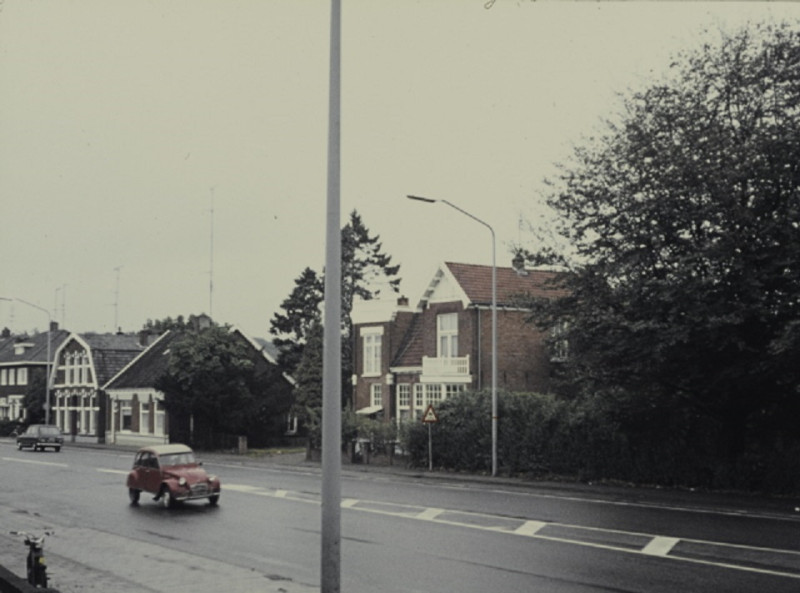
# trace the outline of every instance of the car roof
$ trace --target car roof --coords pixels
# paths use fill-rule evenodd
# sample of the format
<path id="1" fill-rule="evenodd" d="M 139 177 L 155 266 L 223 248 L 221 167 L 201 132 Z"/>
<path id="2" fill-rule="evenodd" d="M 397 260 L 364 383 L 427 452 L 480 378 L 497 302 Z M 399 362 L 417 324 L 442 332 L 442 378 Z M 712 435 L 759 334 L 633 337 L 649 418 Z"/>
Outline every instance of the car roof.
<path id="1" fill-rule="evenodd" d="M 139 452 L 148 451 L 160 455 L 178 453 L 191 453 L 192 449 L 186 445 L 182 444 L 167 444 L 163 445 L 157 445 L 145 447 L 139 450 Z"/>

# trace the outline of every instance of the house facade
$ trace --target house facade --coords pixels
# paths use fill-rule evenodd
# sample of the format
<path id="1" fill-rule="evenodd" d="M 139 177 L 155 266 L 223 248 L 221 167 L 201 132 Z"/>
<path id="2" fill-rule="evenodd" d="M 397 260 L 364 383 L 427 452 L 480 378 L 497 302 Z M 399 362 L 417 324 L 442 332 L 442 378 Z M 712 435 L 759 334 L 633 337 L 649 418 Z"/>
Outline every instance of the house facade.
<path id="1" fill-rule="evenodd" d="M 175 342 L 187 336 L 182 330 L 170 330 L 157 337 L 148 348 L 133 359 L 102 387 L 106 402 L 105 441 L 109 443 L 140 446 L 172 442 L 193 442 L 194 421 L 190 418 L 170 417 L 165 405 L 165 393 L 155 388 L 158 380 L 168 369 L 170 349 Z M 278 384 L 275 388 L 285 393 L 286 399 L 291 396 L 292 380 L 279 372 L 277 364 L 271 352 L 273 347 L 252 339 L 237 328 L 230 328 L 231 332 L 247 346 L 259 374 L 266 373 Z M 287 420 L 280 418 L 279 423 L 283 427 Z"/>
<path id="2" fill-rule="evenodd" d="M 411 308 L 406 298 L 391 303 L 370 301 L 358 303 L 353 309 L 354 337 L 354 354 L 353 399 L 357 413 L 399 422 L 422 414 L 430 404 L 435 405 L 462 391 L 488 388 L 492 381 L 492 266 L 443 262 L 439 267 L 417 307 Z M 546 342 L 548 335 L 526 321 L 531 312 L 517 305 L 520 294 L 548 298 L 563 294 L 554 284 L 559 275 L 552 271 L 510 268 L 497 268 L 497 384 L 499 389 L 527 392 L 547 392 L 550 388 L 550 376 L 553 356 Z"/>
<path id="3" fill-rule="evenodd" d="M 44 389 L 48 363 L 52 361 L 54 353 L 70 334 L 68 331 L 59 329 L 58 324 L 52 321 L 49 332 L 41 332 L 31 336 L 13 336 L 6 331 L 0 341 L 0 421 L 12 421 L 23 422 L 27 420 L 24 402 L 26 394 L 33 385 L 40 383 Z"/>
<path id="4" fill-rule="evenodd" d="M 72 440 L 102 442 L 105 432 L 105 418 L 102 386 L 113 376 L 146 348 L 138 334 L 80 334 L 71 333 L 55 352 L 51 394 L 52 402 L 51 422 L 59 427 Z"/>

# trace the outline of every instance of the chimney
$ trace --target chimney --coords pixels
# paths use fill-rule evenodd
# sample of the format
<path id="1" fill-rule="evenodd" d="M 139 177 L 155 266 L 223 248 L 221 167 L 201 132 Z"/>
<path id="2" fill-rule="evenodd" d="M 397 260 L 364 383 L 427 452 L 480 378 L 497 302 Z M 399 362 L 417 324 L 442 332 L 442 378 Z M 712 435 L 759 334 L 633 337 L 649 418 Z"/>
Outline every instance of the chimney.
<path id="1" fill-rule="evenodd" d="M 528 273 L 525 267 L 525 259 L 521 251 L 517 251 L 517 252 L 512 260 L 512 267 L 518 276 L 526 276 Z"/>
<path id="2" fill-rule="evenodd" d="M 59 325 L 57 321 L 50 321 L 50 330 L 51 332 L 55 332 L 59 330 Z"/>
<path id="3" fill-rule="evenodd" d="M 409 301 L 407 297 L 406 296 L 402 296 L 397 298 L 397 305 L 401 307 L 406 307 L 409 305 Z"/>

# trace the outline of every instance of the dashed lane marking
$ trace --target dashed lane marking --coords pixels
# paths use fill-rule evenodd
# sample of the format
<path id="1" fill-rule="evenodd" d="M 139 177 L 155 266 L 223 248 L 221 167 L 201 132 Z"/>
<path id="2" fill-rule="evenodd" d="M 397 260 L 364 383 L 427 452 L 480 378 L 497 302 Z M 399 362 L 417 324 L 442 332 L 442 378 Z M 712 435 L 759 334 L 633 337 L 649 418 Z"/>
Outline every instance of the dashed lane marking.
<path id="1" fill-rule="evenodd" d="M 49 462 L 33 460 L 14 458 L 3 457 L 2 460 L 6 461 L 46 466 L 65 467 L 65 468 L 70 466 L 64 463 L 53 462 Z"/>
<path id="2" fill-rule="evenodd" d="M 670 560 L 782 577 L 800 580 L 800 552 L 796 551 L 670 537 L 658 535 L 540 521 L 437 508 L 346 498 L 341 501 L 342 508 L 354 511 L 366 512 L 519 536 L 533 539 L 661 558 Z M 320 505 L 319 495 L 315 494 L 231 484 L 222 487 L 230 491 Z"/>
<path id="3" fill-rule="evenodd" d="M 642 550 L 642 553 L 648 555 L 663 556 L 667 556 L 678 543 L 680 540 L 677 538 L 657 536 L 652 539 Z"/>
<path id="4" fill-rule="evenodd" d="M 129 470 L 125 470 L 107 469 L 97 468 L 97 471 L 103 473 L 115 474 L 126 475 L 129 473 Z"/>

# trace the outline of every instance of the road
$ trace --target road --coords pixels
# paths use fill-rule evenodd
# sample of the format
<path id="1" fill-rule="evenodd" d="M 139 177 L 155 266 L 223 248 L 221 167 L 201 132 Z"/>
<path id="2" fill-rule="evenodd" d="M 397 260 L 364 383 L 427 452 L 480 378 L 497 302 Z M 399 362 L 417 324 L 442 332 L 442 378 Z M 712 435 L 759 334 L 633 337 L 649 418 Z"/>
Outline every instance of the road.
<path id="1" fill-rule="evenodd" d="M 793 502 L 579 485 L 530 484 L 512 480 L 478 479 L 407 472 L 345 471 L 342 476 L 342 590 L 350 593 L 519 592 L 748 592 L 764 590 L 776 593 L 800 591 L 800 515 Z M 218 508 L 196 501 L 168 511 L 145 496 L 137 507 L 129 504 L 123 481 L 132 461 L 132 452 L 66 446 L 61 453 L 17 451 L 10 441 L 0 441 L 0 564 L 23 573 L 24 547 L 8 531 L 54 529 L 45 546 L 53 585 L 65 593 L 88 591 L 197 593 L 253 591 L 303 593 L 319 590 L 320 474 L 318 466 L 246 462 L 234 456 L 208 455 L 205 468 L 222 477 L 223 493 Z"/>

